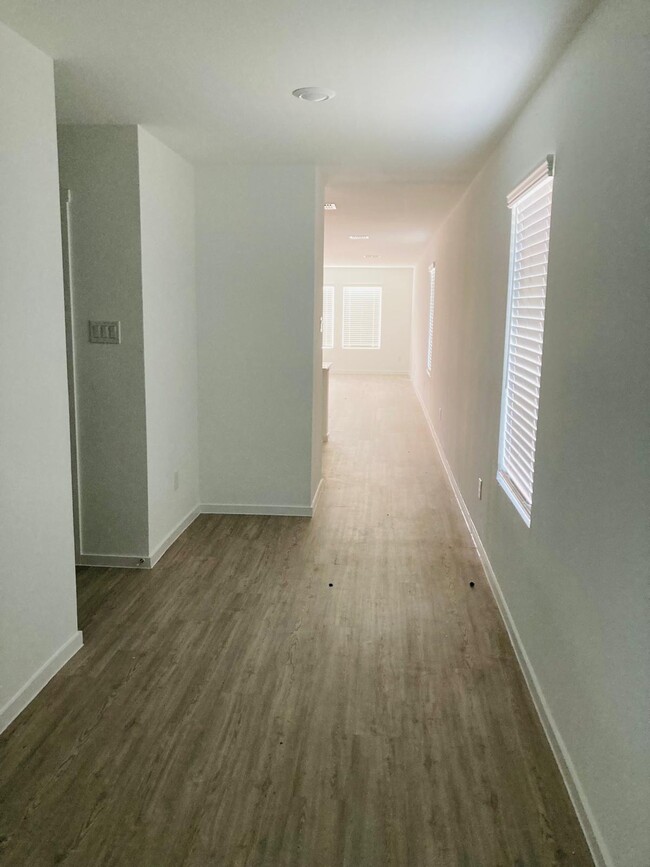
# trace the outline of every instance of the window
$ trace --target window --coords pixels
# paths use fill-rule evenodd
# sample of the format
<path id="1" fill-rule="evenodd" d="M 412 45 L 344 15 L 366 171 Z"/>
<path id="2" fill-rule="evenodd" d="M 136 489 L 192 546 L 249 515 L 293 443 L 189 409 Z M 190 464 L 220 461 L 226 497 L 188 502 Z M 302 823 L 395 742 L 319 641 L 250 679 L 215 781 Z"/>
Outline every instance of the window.
<path id="1" fill-rule="evenodd" d="M 429 266 L 430 282 L 429 310 L 428 329 L 427 367 L 427 372 L 430 376 L 432 367 L 433 337 L 434 314 L 435 302 L 435 290 L 436 270 L 435 263 Z"/>
<path id="2" fill-rule="evenodd" d="M 347 287 L 343 288 L 343 348 L 379 348 L 381 335 L 381 287 L 359 286 Z"/>
<path id="3" fill-rule="evenodd" d="M 324 349 L 332 349 L 334 345 L 334 286 L 323 286 L 323 293 L 322 347 Z"/>
<path id="4" fill-rule="evenodd" d="M 536 440 L 541 374 L 553 178 L 553 158 L 549 157 L 538 169 L 508 196 L 507 202 L 512 211 L 510 267 L 499 456 L 498 480 L 529 527 L 531 522 Z"/>

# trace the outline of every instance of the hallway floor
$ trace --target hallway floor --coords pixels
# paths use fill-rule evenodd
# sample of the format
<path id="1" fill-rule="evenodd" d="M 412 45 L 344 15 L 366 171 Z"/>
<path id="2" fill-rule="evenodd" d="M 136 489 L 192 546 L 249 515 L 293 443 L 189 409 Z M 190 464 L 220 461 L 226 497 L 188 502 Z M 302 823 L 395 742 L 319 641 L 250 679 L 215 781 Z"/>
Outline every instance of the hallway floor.
<path id="1" fill-rule="evenodd" d="M 405 377 L 332 377 L 330 441 L 325 449 L 324 490 L 315 519 L 201 515 L 151 572 L 87 569 L 79 571 L 79 606 L 85 646 L 0 739 L 0 864 L 163 867 L 179 865 L 345 867 L 531 867 L 592 865 L 585 841 L 538 720 L 470 538 L 445 477 L 409 381 Z"/>

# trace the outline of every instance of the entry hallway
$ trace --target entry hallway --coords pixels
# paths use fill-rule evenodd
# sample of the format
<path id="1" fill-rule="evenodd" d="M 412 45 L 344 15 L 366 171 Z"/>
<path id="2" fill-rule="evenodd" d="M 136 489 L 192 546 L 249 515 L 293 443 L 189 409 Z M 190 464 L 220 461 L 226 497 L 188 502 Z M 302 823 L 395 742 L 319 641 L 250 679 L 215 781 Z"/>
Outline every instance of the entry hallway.
<path id="1" fill-rule="evenodd" d="M 150 573 L 86 568 L 79 573 L 80 622 L 86 644 L 0 739 L 0 864 L 5 865 L 220 865 L 237 865 L 509 867 L 592 864 L 581 830 L 533 708 L 470 537 L 448 485 L 409 380 L 395 377 L 332 377 L 330 441 L 325 450 L 325 487 L 315 519 L 202 515 Z"/>

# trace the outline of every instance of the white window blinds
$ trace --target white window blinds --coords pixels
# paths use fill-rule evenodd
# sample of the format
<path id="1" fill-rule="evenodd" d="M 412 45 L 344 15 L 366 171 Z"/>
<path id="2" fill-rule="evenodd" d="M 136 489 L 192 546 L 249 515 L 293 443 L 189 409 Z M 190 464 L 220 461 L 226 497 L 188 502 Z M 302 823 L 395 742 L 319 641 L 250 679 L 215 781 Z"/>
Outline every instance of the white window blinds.
<path id="1" fill-rule="evenodd" d="M 381 287 L 359 286 L 343 287 L 343 348 L 379 348 L 381 337 Z"/>
<path id="2" fill-rule="evenodd" d="M 434 313 L 435 305 L 435 290 L 436 270 L 435 263 L 429 267 L 430 281 L 429 310 L 428 325 L 427 369 L 427 371 L 430 375 L 432 367 L 433 339 Z"/>
<path id="3" fill-rule="evenodd" d="M 323 318 L 322 349 L 332 349 L 334 345 L 334 286 L 323 286 Z"/>
<path id="4" fill-rule="evenodd" d="M 541 376 L 553 179 L 552 175 L 553 161 L 550 157 L 508 197 L 508 205 L 512 210 L 510 278 L 509 287 L 498 479 L 529 527 L 531 521 L 537 425 Z"/>

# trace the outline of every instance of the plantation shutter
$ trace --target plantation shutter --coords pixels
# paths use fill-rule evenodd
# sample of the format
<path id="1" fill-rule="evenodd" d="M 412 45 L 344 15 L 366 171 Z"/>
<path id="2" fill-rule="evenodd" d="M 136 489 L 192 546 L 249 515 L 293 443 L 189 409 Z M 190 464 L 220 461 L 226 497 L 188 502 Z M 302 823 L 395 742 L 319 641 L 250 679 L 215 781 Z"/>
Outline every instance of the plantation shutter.
<path id="1" fill-rule="evenodd" d="M 343 288 L 343 348 L 379 348 L 381 336 L 381 287 L 355 286 Z"/>
<path id="2" fill-rule="evenodd" d="M 553 181 L 551 157 L 535 172 L 508 197 L 508 204 L 512 211 L 510 279 L 500 449 L 499 479 L 529 526 L 533 492 L 537 425 L 540 391 Z"/>
<path id="3" fill-rule="evenodd" d="M 436 271 L 435 264 L 432 264 L 429 269 L 430 279 L 429 315 L 428 326 L 427 370 L 430 375 L 432 366 L 433 338 L 434 312 L 435 304 L 435 289 Z"/>
<path id="4" fill-rule="evenodd" d="M 322 349 L 332 349 L 334 345 L 334 286 L 323 286 L 323 322 Z"/>

